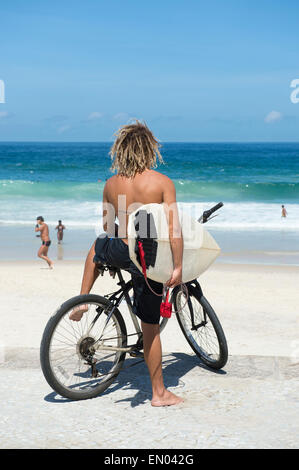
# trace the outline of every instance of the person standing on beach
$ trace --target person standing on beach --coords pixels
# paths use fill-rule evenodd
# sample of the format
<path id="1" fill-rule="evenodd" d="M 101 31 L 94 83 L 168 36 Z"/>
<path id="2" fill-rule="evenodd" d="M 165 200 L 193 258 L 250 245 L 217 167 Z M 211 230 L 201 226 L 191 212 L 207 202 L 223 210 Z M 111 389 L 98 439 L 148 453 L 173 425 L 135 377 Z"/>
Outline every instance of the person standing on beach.
<path id="1" fill-rule="evenodd" d="M 160 306 L 162 297 L 154 294 L 151 289 L 162 295 L 163 284 L 148 279 L 151 290 L 148 286 L 143 276 L 131 260 L 129 254 L 127 234 L 127 226 L 130 206 L 152 203 L 165 204 L 171 207 L 172 215 L 169 219 L 169 234 L 174 264 L 174 269 L 171 277 L 167 283 L 167 287 L 174 287 L 182 283 L 182 265 L 183 243 L 177 210 L 176 199 L 176 193 L 174 183 L 166 176 L 153 170 L 156 165 L 157 156 L 162 163 L 158 142 L 146 125 L 136 121 L 136 123 L 126 125 L 119 129 L 110 153 L 113 161 L 112 168 L 118 173 L 107 180 L 103 192 L 103 227 L 107 235 L 104 248 L 102 239 L 98 238 L 91 247 L 86 259 L 80 294 L 88 294 L 98 276 L 97 264 L 103 261 L 131 272 L 134 294 L 133 312 L 140 318 L 143 336 L 144 357 L 148 368 L 152 386 L 151 406 L 166 406 L 175 405 L 184 401 L 165 388 L 162 371 L 162 351 L 160 337 Z M 88 310 L 87 305 L 81 305 L 70 313 L 69 318 L 74 321 L 80 321 L 84 313 Z M 120 225 L 114 224 L 117 216 Z M 125 202 L 120 209 L 120 201 Z"/>
<path id="2" fill-rule="evenodd" d="M 282 207 L 281 216 L 282 218 L 286 218 L 287 214 L 287 212 L 284 206 L 285 205 L 280 206 Z"/>
<path id="3" fill-rule="evenodd" d="M 57 234 L 58 244 L 60 244 L 63 239 L 63 230 L 65 230 L 65 226 L 63 225 L 61 219 L 60 221 L 59 219 L 58 224 L 55 229 L 56 231 L 57 229 Z"/>
<path id="4" fill-rule="evenodd" d="M 42 243 L 41 247 L 39 248 L 37 256 L 45 260 L 47 263 L 50 269 L 53 269 L 54 264 L 47 255 L 48 254 L 48 250 L 51 243 L 51 241 L 49 237 L 49 230 L 48 226 L 44 221 L 44 217 L 40 216 L 36 218 L 37 222 L 37 223 L 35 227 L 35 232 L 40 232 L 41 239 Z"/>

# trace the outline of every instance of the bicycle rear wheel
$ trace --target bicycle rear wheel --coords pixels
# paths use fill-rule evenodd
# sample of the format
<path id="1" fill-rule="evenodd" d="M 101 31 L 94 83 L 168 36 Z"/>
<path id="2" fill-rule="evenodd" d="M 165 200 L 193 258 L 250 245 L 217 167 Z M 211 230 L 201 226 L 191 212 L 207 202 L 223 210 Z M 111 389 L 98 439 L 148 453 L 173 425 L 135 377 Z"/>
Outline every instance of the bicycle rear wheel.
<path id="1" fill-rule="evenodd" d="M 106 298 L 90 294 L 75 297 L 65 302 L 49 320 L 47 324 L 42 338 L 40 350 L 40 358 L 42 370 L 45 377 L 52 389 L 62 396 L 74 400 L 80 400 L 94 398 L 107 389 L 119 372 L 125 359 L 126 352 L 117 348 L 125 348 L 127 344 L 127 334 L 124 321 L 119 311 L 115 309 L 107 325 L 107 316 L 112 306 Z M 74 308 L 82 305 L 88 306 L 88 310 L 79 322 L 71 321 L 68 316 Z"/>
<path id="2" fill-rule="evenodd" d="M 203 363 L 212 368 L 217 369 L 224 367 L 228 358 L 228 351 L 226 339 L 222 327 L 216 314 L 206 298 L 194 288 L 188 288 L 189 296 L 187 300 L 185 293 L 178 290 L 174 296 L 174 302 L 177 319 L 181 329 L 190 346 Z"/>

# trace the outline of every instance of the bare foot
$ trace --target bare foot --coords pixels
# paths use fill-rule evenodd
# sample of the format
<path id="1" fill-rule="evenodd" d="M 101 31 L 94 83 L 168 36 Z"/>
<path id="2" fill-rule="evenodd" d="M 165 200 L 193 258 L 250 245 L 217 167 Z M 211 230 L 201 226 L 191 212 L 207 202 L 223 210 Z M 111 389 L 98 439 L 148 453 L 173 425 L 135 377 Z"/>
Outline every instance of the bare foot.
<path id="1" fill-rule="evenodd" d="M 171 392 L 167 390 L 165 390 L 162 396 L 158 395 L 152 399 L 151 404 L 151 405 L 156 407 L 176 405 L 183 402 L 184 400 Z"/>
<path id="2" fill-rule="evenodd" d="M 54 268 L 54 264 L 52 261 L 49 265 L 49 269 L 53 269 Z"/>
<path id="3" fill-rule="evenodd" d="M 80 321 L 84 313 L 88 311 L 88 306 L 86 305 L 80 305 L 80 306 L 73 309 L 69 316 L 69 319 L 73 321 Z"/>

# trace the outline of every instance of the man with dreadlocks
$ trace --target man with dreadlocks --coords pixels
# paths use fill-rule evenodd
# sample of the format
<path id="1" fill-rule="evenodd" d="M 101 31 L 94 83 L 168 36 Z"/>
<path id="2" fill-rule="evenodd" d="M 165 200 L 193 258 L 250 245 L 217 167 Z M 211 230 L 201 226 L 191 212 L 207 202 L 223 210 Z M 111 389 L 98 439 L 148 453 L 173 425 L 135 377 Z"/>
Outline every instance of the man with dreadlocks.
<path id="1" fill-rule="evenodd" d="M 160 145 L 145 123 L 137 122 L 120 127 L 110 152 L 112 163 L 111 169 L 118 173 L 106 181 L 103 193 L 103 214 L 104 230 L 109 236 L 104 247 L 102 240 L 98 238 L 91 248 L 86 260 L 81 288 L 81 295 L 89 293 L 98 275 L 97 263 L 106 262 L 111 265 L 124 269 L 131 273 L 134 293 L 133 311 L 140 318 L 143 335 L 144 356 L 150 375 L 152 386 L 152 406 L 166 406 L 178 404 L 183 400 L 165 388 L 162 371 L 162 353 L 159 327 L 161 296 L 157 296 L 152 291 L 161 294 L 163 289 L 163 285 L 152 280 L 148 280 L 150 289 L 142 274 L 130 259 L 129 254 L 127 234 L 127 225 L 130 208 L 136 208 L 142 205 L 150 203 L 163 203 L 171 207 L 169 218 L 169 234 L 173 257 L 174 269 L 171 277 L 167 283 L 167 287 L 174 287 L 182 282 L 182 264 L 183 242 L 177 214 L 175 185 L 168 177 L 154 170 L 157 165 L 157 158 L 163 164 L 162 156 L 159 151 Z M 87 309 L 87 305 L 82 305 L 71 312 L 70 319 L 79 322 Z M 117 216 L 120 225 L 114 223 Z"/>

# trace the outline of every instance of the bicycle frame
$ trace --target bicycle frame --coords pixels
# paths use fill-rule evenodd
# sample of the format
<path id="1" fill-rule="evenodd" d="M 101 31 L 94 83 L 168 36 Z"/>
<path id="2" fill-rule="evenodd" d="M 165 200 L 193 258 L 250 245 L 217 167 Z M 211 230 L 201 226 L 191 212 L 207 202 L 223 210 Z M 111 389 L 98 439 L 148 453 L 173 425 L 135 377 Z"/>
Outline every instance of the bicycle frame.
<path id="1" fill-rule="evenodd" d="M 135 314 L 133 313 L 131 300 L 128 293 L 132 288 L 132 281 L 125 282 L 120 269 L 109 266 L 100 266 L 99 270 L 102 276 L 104 273 L 104 271 L 109 271 L 113 278 L 117 275 L 119 280 L 118 285 L 120 285 L 120 289 L 113 293 L 105 295 L 104 297 L 109 300 L 110 308 L 107 312 L 107 317 L 103 331 L 101 337 L 97 339 L 93 345 L 93 349 L 110 350 L 126 352 L 130 352 L 141 341 L 142 337 L 142 332 Z M 125 299 L 136 333 L 132 333 L 135 335 L 136 334 L 138 338 L 136 343 L 133 345 L 129 345 L 125 347 L 120 347 L 106 346 L 102 345 L 98 346 L 104 333 L 105 329 L 109 322 L 115 309 L 118 308 L 123 299 Z M 98 317 L 102 312 L 103 310 L 97 313 L 99 314 L 94 318 L 93 324 L 97 321 Z"/>
<path id="2" fill-rule="evenodd" d="M 107 269 L 111 272 L 117 274 L 119 281 L 117 284 L 120 285 L 120 289 L 112 294 L 113 295 L 109 294 L 103 297 L 109 298 L 109 301 L 113 303 L 113 307 L 117 309 L 124 298 L 127 304 L 132 321 L 139 339 L 142 335 L 142 332 L 135 314 L 133 312 L 131 300 L 128 292 L 132 289 L 133 285 L 131 280 L 127 282 L 124 280 L 120 269 Z"/>
<path id="3" fill-rule="evenodd" d="M 103 309 L 100 311 L 93 321 L 91 328 L 98 318 L 102 311 L 106 310 L 107 314 L 107 318 L 105 324 L 101 337 L 94 342 L 93 349 L 110 350 L 128 352 L 132 352 L 134 350 L 142 349 L 142 339 L 143 335 L 137 318 L 133 312 L 131 299 L 128 292 L 133 288 L 132 280 L 126 282 L 123 277 L 120 268 L 116 268 L 108 265 L 102 265 L 98 268 L 101 275 L 103 275 L 105 271 L 109 271 L 112 277 L 118 276 L 120 289 L 113 293 L 104 295 L 111 305 L 109 310 Z M 99 345 L 100 342 L 106 327 L 112 316 L 114 310 L 119 307 L 123 299 L 125 299 L 136 333 L 133 333 L 127 336 L 137 335 L 138 338 L 136 343 L 122 348 L 118 347 Z M 166 325 L 168 320 L 167 318 L 164 318 L 160 324 L 160 332 L 162 332 Z"/>
<path id="4" fill-rule="evenodd" d="M 186 284 L 188 291 L 188 293 L 196 293 L 200 298 L 204 295 L 203 294 L 201 287 L 199 283 L 196 279 L 193 280 L 186 283 Z M 205 310 L 203 310 L 204 318 L 204 320 L 200 323 L 196 325 L 195 326 L 194 319 L 194 314 L 192 302 L 190 300 L 190 296 L 187 301 L 190 310 L 192 330 L 196 330 L 207 323 Z M 178 286 L 173 292 L 173 294 L 178 291 Z"/>
<path id="5" fill-rule="evenodd" d="M 106 294 L 104 297 L 109 300 L 110 308 L 107 312 L 107 319 L 101 336 L 93 345 L 93 349 L 97 349 L 115 351 L 129 352 L 136 348 L 141 347 L 142 341 L 142 332 L 136 316 L 133 312 L 131 299 L 128 292 L 132 289 L 132 280 L 125 282 L 120 269 L 108 265 L 99 267 L 102 276 L 105 271 L 109 271 L 112 277 L 118 276 L 120 289 L 110 294 Z M 99 345 L 105 329 L 109 322 L 115 309 L 119 307 L 124 298 L 125 299 L 136 333 L 132 333 L 132 335 L 137 335 L 138 338 L 135 344 L 124 347 L 118 347 Z M 186 284 L 189 292 L 194 291 L 200 297 L 203 295 L 201 287 L 198 281 L 196 280 L 191 281 Z M 195 325 L 194 320 L 193 306 L 189 298 L 188 300 L 191 316 L 192 330 L 196 330 L 206 324 L 206 315 L 204 310 L 204 321 L 197 325 Z M 160 331 L 162 331 L 166 325 L 168 319 L 164 318 L 160 325 Z M 98 314 L 94 319 L 93 324 L 98 320 Z M 177 291 L 178 287 L 173 290 L 172 296 Z M 102 313 L 103 309 L 99 314 L 100 315 Z"/>

